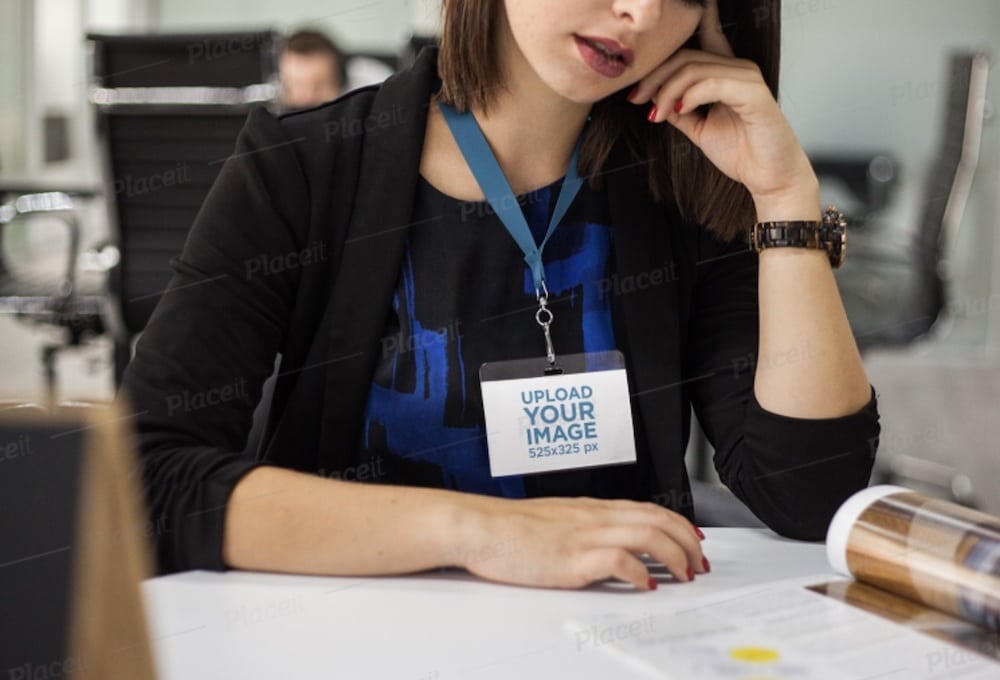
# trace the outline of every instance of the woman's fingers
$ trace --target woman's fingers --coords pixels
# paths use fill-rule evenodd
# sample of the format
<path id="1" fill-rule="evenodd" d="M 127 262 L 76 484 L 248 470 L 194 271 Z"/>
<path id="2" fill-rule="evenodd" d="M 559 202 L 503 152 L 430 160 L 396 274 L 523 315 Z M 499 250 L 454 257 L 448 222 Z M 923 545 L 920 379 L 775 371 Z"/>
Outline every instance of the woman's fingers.
<path id="1" fill-rule="evenodd" d="M 721 103 L 727 107 L 726 114 L 739 124 L 746 124 L 751 121 L 770 105 L 763 99 L 759 88 L 752 84 L 712 79 L 708 79 L 697 83 L 687 90 L 676 102 L 673 109 L 665 111 L 657 109 L 649 115 L 650 122 L 668 121 L 694 143 L 701 146 L 705 143 L 702 132 L 706 122 L 706 117 L 695 113 L 698 107 L 707 104 Z M 715 150 L 730 149 L 733 145 L 742 141 L 743 137 L 732 137 L 727 143 L 724 139 L 721 143 L 717 140 Z"/>
<path id="2" fill-rule="evenodd" d="M 697 63 L 689 63 L 683 67 L 667 82 L 662 85 L 653 98 L 653 102 L 660 113 L 657 120 L 663 120 L 671 109 L 676 111 L 675 105 L 683 102 L 684 112 L 694 109 L 689 104 L 693 94 L 710 94 L 708 101 L 700 101 L 699 104 L 720 101 L 733 106 L 741 104 L 737 98 L 725 96 L 745 92 L 753 95 L 755 100 L 760 95 L 770 97 L 770 93 L 759 72 L 725 65 Z"/>
<path id="3" fill-rule="evenodd" d="M 590 499 L 566 499 L 567 502 L 591 513 L 585 524 L 594 528 L 580 530 L 579 537 L 586 549 L 623 549 L 634 555 L 648 554 L 654 559 L 662 563 L 680 581 L 692 580 L 693 573 L 705 573 L 710 569 L 701 549 L 701 534 L 684 516 L 655 504 L 616 500 L 595 501 Z"/>
<path id="4" fill-rule="evenodd" d="M 592 523 L 601 526 L 630 526 L 653 527 L 659 530 L 682 549 L 687 557 L 687 562 L 695 572 L 701 573 L 705 572 L 701 542 L 703 534 L 682 515 L 655 504 L 630 501 L 603 501 L 603 512 L 595 517 Z"/>
<path id="5" fill-rule="evenodd" d="M 701 546 L 701 540 L 694 527 L 688 520 L 679 514 L 668 511 L 653 504 L 640 505 L 634 509 L 622 511 L 620 515 L 615 516 L 616 523 L 641 526 L 654 526 L 658 529 L 684 552 L 688 564 L 697 574 L 706 572 L 704 557 Z"/>
<path id="6" fill-rule="evenodd" d="M 694 579 L 694 567 L 691 563 L 685 550 L 675 541 L 657 526 L 633 524 L 627 524 L 590 529 L 581 538 L 585 547 L 623 549 L 634 555 L 648 554 L 655 560 L 663 564 L 678 581 L 689 581 Z M 700 556 L 698 560 L 700 569 Z"/>
<path id="7" fill-rule="evenodd" d="M 702 569 L 702 555 L 700 545 L 703 535 L 687 518 L 680 514 L 651 502 L 642 502 L 627 500 L 611 500 L 588 498 L 563 498 L 553 497 L 528 501 L 524 507 L 539 516 L 550 516 L 553 509 L 568 513 L 568 519 L 582 526 L 602 526 L 620 524 L 645 524 L 658 526 L 682 546 L 688 555 L 696 572 Z"/>
<path id="8" fill-rule="evenodd" d="M 608 579 L 615 579 L 631 584 L 640 590 L 648 590 L 655 589 L 655 582 L 650 575 L 647 567 L 640 559 L 624 548 L 607 547 L 598 548 L 585 550 L 579 558 L 576 566 L 582 586 Z"/>
<path id="9" fill-rule="evenodd" d="M 642 104 L 649 101 L 671 77 L 684 68 L 694 64 L 723 66 L 751 72 L 757 69 L 756 63 L 748 60 L 725 57 L 700 50 L 682 49 L 677 52 L 638 82 L 629 97 L 629 101 L 635 104 Z"/>

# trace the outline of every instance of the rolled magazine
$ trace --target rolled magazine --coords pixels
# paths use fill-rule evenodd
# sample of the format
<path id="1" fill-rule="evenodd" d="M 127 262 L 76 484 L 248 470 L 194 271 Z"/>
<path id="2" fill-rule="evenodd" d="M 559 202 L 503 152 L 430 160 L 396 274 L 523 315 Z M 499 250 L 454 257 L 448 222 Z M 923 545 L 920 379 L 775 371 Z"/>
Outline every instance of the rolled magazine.
<path id="1" fill-rule="evenodd" d="M 830 564 L 839 572 L 862 582 L 951 614 L 994 631 L 1000 631 L 1000 519 L 953 503 L 928 497 L 902 487 L 882 485 L 862 490 L 847 500 L 834 516 L 827 537 L 827 553 Z"/>

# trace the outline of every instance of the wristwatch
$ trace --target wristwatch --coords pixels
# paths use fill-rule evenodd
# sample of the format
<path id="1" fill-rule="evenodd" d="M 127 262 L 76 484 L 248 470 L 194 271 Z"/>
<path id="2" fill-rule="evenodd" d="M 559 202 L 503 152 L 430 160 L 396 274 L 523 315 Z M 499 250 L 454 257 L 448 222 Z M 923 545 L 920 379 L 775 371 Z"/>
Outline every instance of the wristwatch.
<path id="1" fill-rule="evenodd" d="M 799 247 L 826 250 L 833 268 L 840 268 L 846 257 L 847 224 L 845 216 L 833 205 L 827 207 L 820 222 L 810 221 L 784 221 L 757 223 L 749 228 L 749 245 L 751 250 L 758 252 L 765 248 L 778 247 Z"/>

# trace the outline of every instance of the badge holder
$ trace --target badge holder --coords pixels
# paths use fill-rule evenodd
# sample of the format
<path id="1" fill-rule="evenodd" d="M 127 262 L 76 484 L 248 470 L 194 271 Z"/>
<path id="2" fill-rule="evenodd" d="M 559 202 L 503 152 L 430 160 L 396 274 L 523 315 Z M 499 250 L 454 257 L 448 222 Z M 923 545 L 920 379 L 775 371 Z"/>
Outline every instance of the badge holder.
<path id="1" fill-rule="evenodd" d="M 633 463 L 637 460 L 624 356 L 618 351 L 565 355 L 556 358 L 549 330 L 554 316 L 547 306 L 548 295 L 543 284 L 535 319 L 543 329 L 546 357 L 486 363 L 479 369 L 485 415 L 491 475 L 495 477 L 538 473 L 569 469 Z"/>

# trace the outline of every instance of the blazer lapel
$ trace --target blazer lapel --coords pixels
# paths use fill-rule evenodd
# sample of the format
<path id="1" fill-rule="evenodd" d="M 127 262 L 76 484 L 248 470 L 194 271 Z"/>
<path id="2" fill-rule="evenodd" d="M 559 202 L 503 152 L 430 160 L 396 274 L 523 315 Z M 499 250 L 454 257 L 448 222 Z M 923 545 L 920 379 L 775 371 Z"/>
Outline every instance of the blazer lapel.
<path id="1" fill-rule="evenodd" d="M 633 409 L 642 417 L 636 422 L 637 436 L 641 436 L 640 425 L 644 428 L 657 477 L 662 477 L 666 470 L 660 461 L 677 459 L 683 466 L 683 457 L 674 452 L 658 450 L 679 439 L 675 426 L 682 401 L 679 370 L 680 336 L 679 276 L 684 269 L 678 259 L 669 230 L 675 226 L 663 207 L 654 205 L 646 190 L 646 165 L 636 163 L 620 143 L 606 171 L 616 270 L 613 307 L 621 318 L 626 337 L 619 340 L 627 344 L 630 358 L 629 377 Z"/>
<path id="2" fill-rule="evenodd" d="M 334 280 L 330 303 L 330 343 L 323 425 L 321 435 L 320 468 L 337 470 L 353 456 L 370 384 L 408 238 L 433 79 L 436 75 L 436 49 L 424 48 L 411 68 L 389 78 L 380 88 L 363 123 L 366 129 L 359 167 L 358 187 L 339 271 Z"/>

